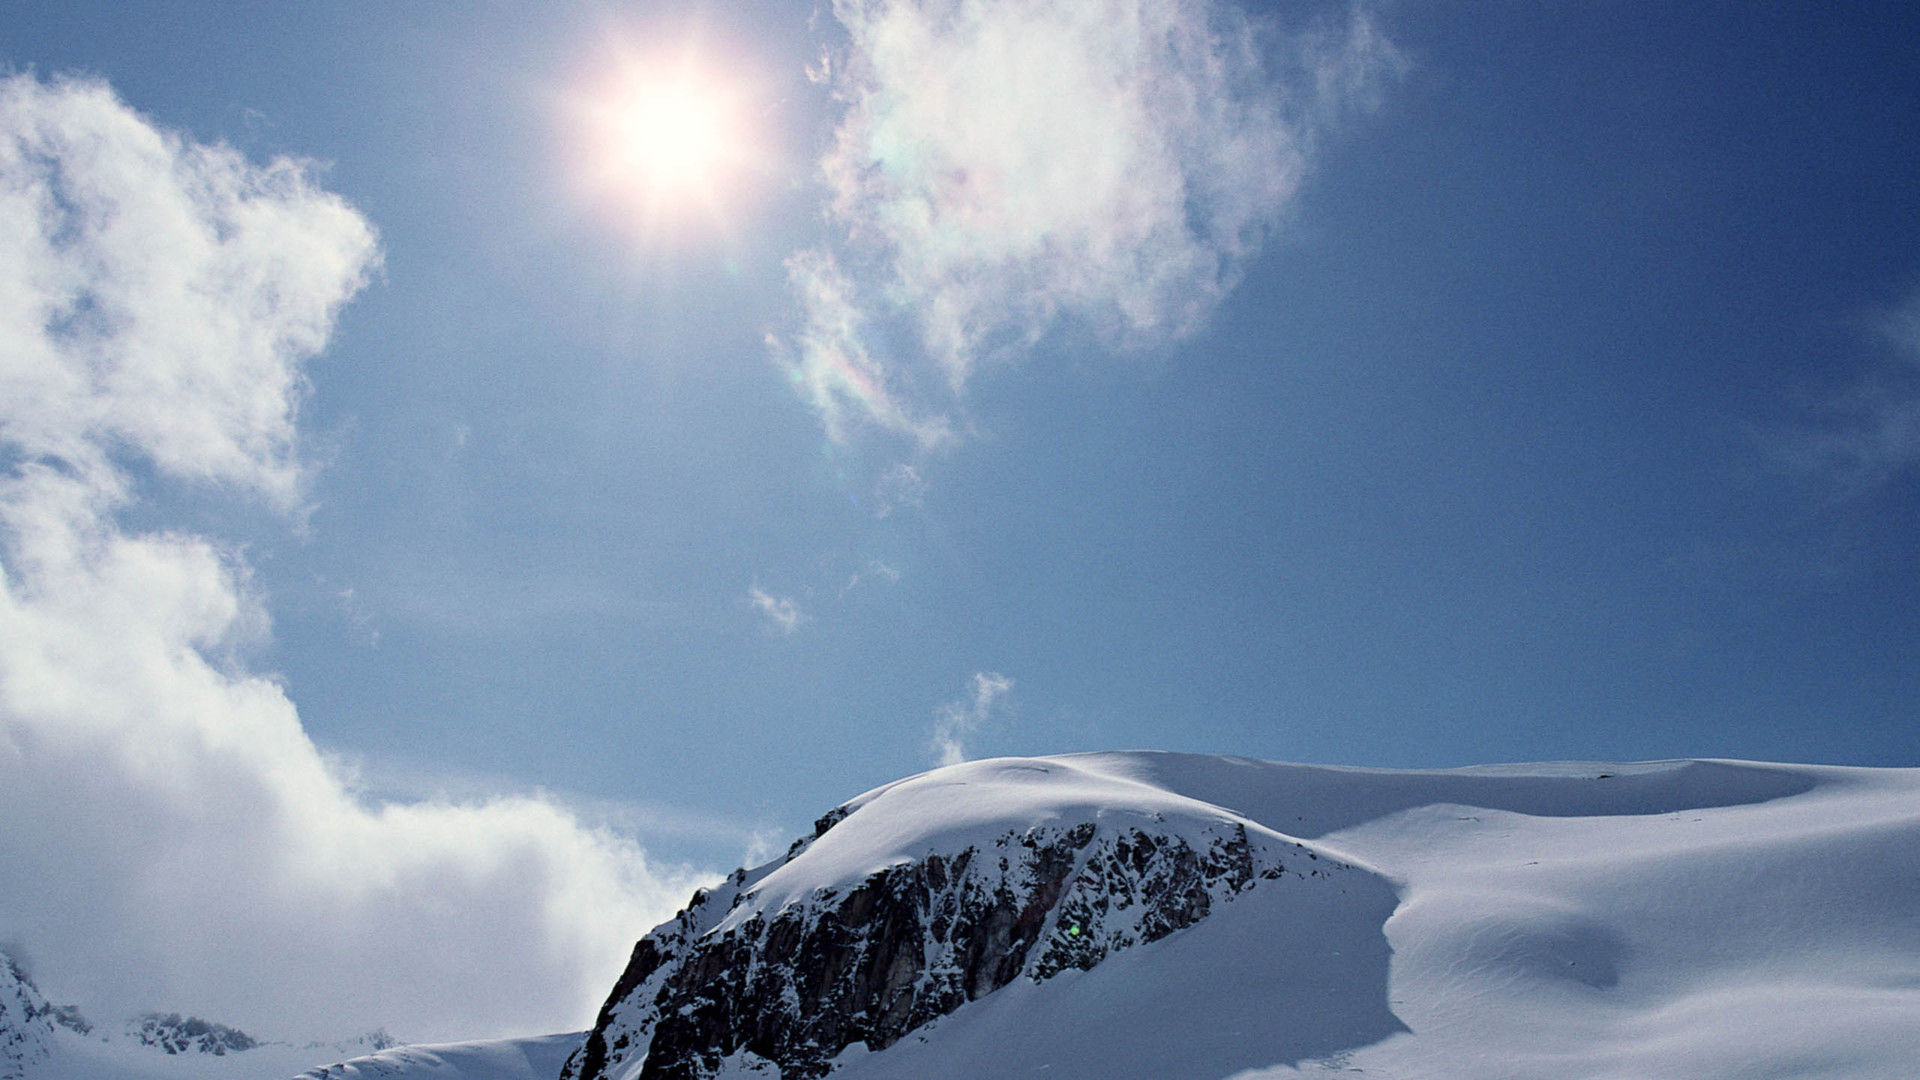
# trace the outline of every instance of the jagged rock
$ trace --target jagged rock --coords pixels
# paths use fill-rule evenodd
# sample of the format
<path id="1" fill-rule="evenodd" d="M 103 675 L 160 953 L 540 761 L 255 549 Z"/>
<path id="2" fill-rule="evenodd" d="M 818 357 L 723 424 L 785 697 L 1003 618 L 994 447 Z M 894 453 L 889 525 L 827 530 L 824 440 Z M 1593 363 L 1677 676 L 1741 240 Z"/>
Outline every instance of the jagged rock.
<path id="1" fill-rule="evenodd" d="M 192 1017 L 184 1017 L 176 1013 L 163 1014 L 153 1013 L 138 1018 L 130 1025 L 129 1032 L 138 1043 L 159 1048 L 171 1055 L 195 1052 L 223 1056 L 230 1052 L 240 1052 L 255 1048 L 258 1044 L 254 1039 L 238 1029 Z"/>
<path id="2" fill-rule="evenodd" d="M 93 1031 L 93 1026 L 80 1011 L 77 1006 L 69 1004 L 52 1007 L 47 1017 L 56 1025 L 65 1028 L 81 1035 L 90 1035 Z"/>

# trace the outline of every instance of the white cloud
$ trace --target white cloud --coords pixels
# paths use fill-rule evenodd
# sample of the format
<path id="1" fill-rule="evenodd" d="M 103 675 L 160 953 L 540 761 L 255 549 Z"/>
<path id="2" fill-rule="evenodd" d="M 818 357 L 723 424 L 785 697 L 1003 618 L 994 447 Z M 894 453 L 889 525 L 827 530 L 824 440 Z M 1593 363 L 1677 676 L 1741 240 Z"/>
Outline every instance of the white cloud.
<path id="1" fill-rule="evenodd" d="M 255 168 L 229 148 L 186 143 L 148 126 L 101 86 L 14 77 L 0 96 L 1 260 L 10 268 L 0 287 L 0 317 L 10 337 L 0 360 L 0 392 L 8 445 L 25 456 L 53 458 L 96 475 L 110 449 L 124 446 L 175 477 L 229 482 L 291 505 L 298 490 L 294 416 L 303 380 L 297 361 L 319 351 L 339 305 L 360 286 L 375 257 L 373 230 L 342 201 L 312 187 L 299 163 L 283 159 Z"/>
<path id="2" fill-rule="evenodd" d="M 771 827 L 752 830 L 742 854 L 741 866 L 750 868 L 761 866 L 785 851 L 790 839 L 786 832 Z"/>
<path id="3" fill-rule="evenodd" d="M 1014 686 L 1013 680 L 996 672 L 977 672 L 972 679 L 970 693 L 956 700 L 944 703 L 935 710 L 933 745 L 938 762 L 941 766 L 956 764 L 967 760 L 964 741 L 989 720 L 1003 705 L 1004 700 Z"/>
<path id="4" fill-rule="evenodd" d="M 750 588 L 748 596 L 751 603 L 768 621 L 769 627 L 784 635 L 790 635 L 809 618 L 792 598 L 773 596 L 755 585 Z"/>
<path id="5" fill-rule="evenodd" d="M 1018 357 L 1062 317 L 1089 328 L 1114 348 L 1152 347 L 1194 330 L 1232 287 L 1298 187 L 1317 131 L 1345 104 L 1366 104 L 1399 58 L 1363 16 L 1288 38 L 1229 4 L 1192 0 L 836 0 L 833 10 L 849 36 L 844 57 L 823 67 L 845 111 L 821 168 L 846 248 L 803 252 L 788 267 L 806 322 L 785 361 L 835 441 L 845 440 L 855 417 L 936 447 L 954 438 L 939 410 L 911 403 L 911 391 L 933 385 L 955 407 L 982 360 Z M 869 344 L 876 316 L 909 322 L 915 351 L 890 361 Z"/>
<path id="6" fill-rule="evenodd" d="M 309 738 L 282 687 L 243 662 L 269 622 L 241 558 L 205 537 L 128 529 L 118 516 L 135 502 L 137 474 L 224 485 L 294 511 L 302 498 L 297 415 L 305 361 L 325 346 L 336 312 L 362 285 L 379 258 L 371 226 L 290 160 L 253 165 L 226 147 L 200 145 L 154 128 L 97 82 L 0 80 L 0 615 L 0 935 L 28 942 L 50 989 L 111 1015 L 155 1007 L 194 1012 L 281 1037 L 336 1036 L 386 1025 L 405 1036 L 439 1038 L 562 1028 L 587 1021 L 637 935 L 680 903 L 693 881 L 652 869 L 634 844 L 542 796 L 382 802 L 358 795 Z"/>

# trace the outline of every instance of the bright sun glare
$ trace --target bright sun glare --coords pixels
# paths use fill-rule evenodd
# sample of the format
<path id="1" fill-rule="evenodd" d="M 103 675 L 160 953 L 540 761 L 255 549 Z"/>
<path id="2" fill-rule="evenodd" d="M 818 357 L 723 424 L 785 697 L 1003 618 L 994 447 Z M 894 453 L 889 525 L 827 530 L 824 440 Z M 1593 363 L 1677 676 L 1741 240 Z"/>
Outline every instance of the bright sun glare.
<path id="1" fill-rule="evenodd" d="M 681 197 L 697 192 L 716 179 L 737 152 L 737 134 L 724 106 L 712 90 L 682 79 L 638 88 L 625 107 L 619 137 L 621 157 L 649 191 L 662 196 Z"/>
<path id="2" fill-rule="evenodd" d="M 725 229 L 727 212 L 756 159 L 756 136 L 746 116 L 743 86 L 683 57 L 668 63 L 628 62 L 618 76 L 587 97 L 582 114 L 588 122 L 588 174 L 595 188 L 615 202 L 615 212 L 634 220 L 650 237 L 696 224 Z"/>

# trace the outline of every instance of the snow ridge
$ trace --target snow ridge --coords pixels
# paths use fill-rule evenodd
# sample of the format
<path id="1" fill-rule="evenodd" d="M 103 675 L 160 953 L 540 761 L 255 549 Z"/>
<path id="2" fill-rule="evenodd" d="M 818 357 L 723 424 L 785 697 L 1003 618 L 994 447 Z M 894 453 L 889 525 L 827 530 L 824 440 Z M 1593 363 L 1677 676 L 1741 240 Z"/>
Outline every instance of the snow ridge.
<path id="1" fill-rule="evenodd" d="M 449 1044 L 395 1046 L 347 1061 L 304 1071 L 294 1080 L 550 1080 L 557 1075 L 565 1058 L 579 1047 L 584 1032 L 532 1038 Z"/>
<path id="2" fill-rule="evenodd" d="M 1911 1080 L 1920 1020 L 1920 771 L 1709 761 L 1556 763 L 1413 771 L 1306 766 L 1213 756 L 1129 752 L 965 763 L 882 786 L 836 809 L 780 861 L 735 875 L 636 945 L 633 961 L 564 1075 L 570 1080 L 954 1080 L 1042 1074 L 1062 1080 L 1291 1080 L 1328 1071 L 1401 1080 L 1747 1080 L 1759 1076 Z"/>
<path id="3" fill-rule="evenodd" d="M 562 1075 L 568 1080 L 704 1080 L 721 1072 L 776 1072 L 786 1080 L 818 1080 L 850 1046 L 882 1051 L 918 1029 L 1021 978 L 1042 982 L 1192 926 L 1241 894 L 1288 877 L 1304 883 L 1358 873 L 1352 866 L 1219 808 L 1053 759 L 1004 761 L 955 767 L 870 793 L 831 812 L 777 864 L 738 873 L 640 942 L 595 1029 Z"/>

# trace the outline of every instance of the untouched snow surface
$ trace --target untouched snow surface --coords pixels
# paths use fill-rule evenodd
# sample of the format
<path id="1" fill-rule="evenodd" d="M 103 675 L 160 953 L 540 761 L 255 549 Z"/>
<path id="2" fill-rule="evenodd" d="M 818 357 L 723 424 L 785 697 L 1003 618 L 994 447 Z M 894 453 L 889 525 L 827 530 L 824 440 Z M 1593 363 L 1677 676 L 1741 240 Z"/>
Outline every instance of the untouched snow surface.
<path id="1" fill-rule="evenodd" d="M 567 1056 L 579 1045 L 584 1032 L 527 1039 L 396 1047 L 338 1064 L 303 1072 L 297 1080 L 554 1080 Z"/>
<path id="2" fill-rule="evenodd" d="M 883 865 L 978 842 L 1016 824 L 1138 818 L 1239 819 L 1362 871 L 1340 889 L 1255 889 L 1190 928 L 1039 983 L 1024 978 L 917 1030 L 882 1053 L 852 1047 L 839 1056 L 835 1080 L 964 1080 L 1029 1076 L 1060 1080 L 1263 1080 L 1334 1073 L 1415 1080 L 1701 1080 L 1806 1077 L 1911 1080 L 1920 1076 L 1920 772 L 1712 761 L 1526 765 L 1429 772 L 1346 769 L 1160 753 L 1116 753 L 974 762 L 899 781 L 852 801 L 849 815 L 798 856 L 750 885 L 755 909 L 770 910 L 855 881 Z M 767 1077 L 742 1062 L 723 1067 L 722 1077 Z"/>

